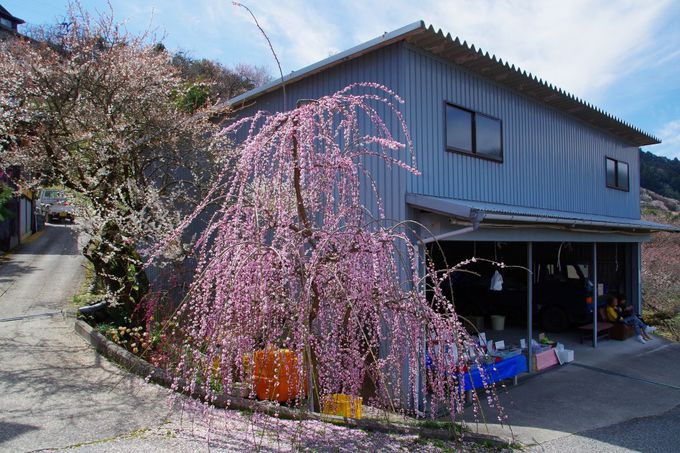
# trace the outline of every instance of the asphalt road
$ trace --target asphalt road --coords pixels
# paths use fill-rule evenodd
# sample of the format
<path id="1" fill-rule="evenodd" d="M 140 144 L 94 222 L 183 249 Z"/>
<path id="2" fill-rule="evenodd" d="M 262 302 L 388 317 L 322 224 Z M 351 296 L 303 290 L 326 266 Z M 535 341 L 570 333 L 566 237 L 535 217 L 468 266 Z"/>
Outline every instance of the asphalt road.
<path id="1" fill-rule="evenodd" d="M 74 227 L 65 225 L 48 225 L 43 234 L 1 259 L 0 266 L 0 451 L 26 451 L 64 448 L 127 434 L 136 430 L 161 426 L 165 421 L 168 410 L 166 391 L 156 386 L 146 385 L 142 379 L 129 375 L 99 356 L 73 333 L 73 319 L 64 316 L 62 312 L 81 285 L 83 276 L 83 262 Z"/>
<path id="2" fill-rule="evenodd" d="M 667 412 L 654 416 L 636 418 L 625 422 L 602 428 L 586 431 L 545 443 L 539 446 L 534 447 L 529 451 L 536 452 L 554 453 L 571 452 L 593 452 L 612 453 L 627 452 L 660 453 L 671 453 L 680 451 L 680 405 Z"/>

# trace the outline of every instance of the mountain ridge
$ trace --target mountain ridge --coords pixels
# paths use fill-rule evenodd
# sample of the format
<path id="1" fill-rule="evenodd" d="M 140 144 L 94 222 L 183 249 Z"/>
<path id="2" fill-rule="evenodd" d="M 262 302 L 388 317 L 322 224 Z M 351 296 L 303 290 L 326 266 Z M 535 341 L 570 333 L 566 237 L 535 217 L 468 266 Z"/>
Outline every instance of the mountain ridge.
<path id="1" fill-rule="evenodd" d="M 657 194 L 660 196 L 678 200 L 680 199 L 680 161 L 678 158 L 670 159 L 666 157 L 656 155 L 650 152 L 640 150 L 640 181 L 641 187 Z"/>

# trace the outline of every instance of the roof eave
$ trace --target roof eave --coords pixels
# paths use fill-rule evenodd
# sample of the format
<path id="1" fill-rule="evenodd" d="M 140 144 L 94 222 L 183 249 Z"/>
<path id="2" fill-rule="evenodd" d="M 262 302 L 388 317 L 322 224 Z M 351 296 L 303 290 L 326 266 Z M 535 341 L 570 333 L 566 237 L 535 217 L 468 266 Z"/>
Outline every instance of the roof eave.
<path id="1" fill-rule="evenodd" d="M 470 221 L 475 217 L 483 219 L 483 224 L 489 225 L 546 226 L 559 226 L 565 228 L 585 228 L 594 229 L 604 232 L 610 232 L 614 230 L 624 230 L 633 233 L 672 232 L 680 234 L 680 228 L 674 226 L 644 221 L 635 221 L 623 218 L 579 218 L 567 212 L 547 211 L 540 213 L 501 212 L 493 208 L 486 207 L 484 202 L 469 202 L 452 199 L 412 193 L 407 193 L 405 200 L 408 205 L 419 210 L 463 220 Z"/>
<path id="2" fill-rule="evenodd" d="M 287 75 L 284 75 L 283 79 L 278 78 L 266 84 L 246 92 L 227 101 L 228 106 L 233 106 L 245 103 L 252 99 L 273 91 L 279 89 L 281 85 L 291 83 L 347 61 L 358 57 L 374 50 L 405 39 L 409 34 L 420 31 L 425 29 L 425 23 L 420 20 L 378 37 L 359 45 L 338 53 L 318 62 L 293 72 Z"/>
<path id="3" fill-rule="evenodd" d="M 615 136 L 634 146 L 652 145 L 662 143 L 659 139 L 573 95 L 495 56 L 448 34 L 445 35 L 441 29 L 435 30 L 432 25 L 426 26 L 424 21 L 420 20 L 332 56 L 254 89 L 225 102 L 230 107 L 241 106 L 262 95 L 279 89 L 282 84 L 292 83 L 398 41 L 406 41 L 438 57 L 449 61 L 512 90 L 523 94 Z"/>
<path id="4" fill-rule="evenodd" d="M 25 22 L 24 20 L 12 15 L 12 14 L 3 7 L 0 4 L 0 17 L 3 17 L 17 24 L 24 24 Z"/>
<path id="5" fill-rule="evenodd" d="M 445 35 L 441 29 L 435 30 L 431 24 L 420 35 L 404 38 L 410 43 L 438 57 L 449 61 L 503 86 L 564 112 L 569 115 L 616 136 L 635 146 L 652 145 L 662 143 L 658 138 L 610 114 L 580 98 L 553 85 L 538 77 L 478 48 L 448 34 Z"/>
<path id="6" fill-rule="evenodd" d="M 588 228 L 608 232 L 615 230 L 622 230 L 634 233 L 675 232 L 680 232 L 680 229 L 669 225 L 632 224 L 620 222 L 606 222 L 595 220 L 589 221 L 578 219 L 561 218 L 507 214 L 485 213 L 484 219 L 485 223 L 494 222 L 501 224 L 534 225 L 538 226 L 545 225 L 557 225 L 566 228 Z"/>

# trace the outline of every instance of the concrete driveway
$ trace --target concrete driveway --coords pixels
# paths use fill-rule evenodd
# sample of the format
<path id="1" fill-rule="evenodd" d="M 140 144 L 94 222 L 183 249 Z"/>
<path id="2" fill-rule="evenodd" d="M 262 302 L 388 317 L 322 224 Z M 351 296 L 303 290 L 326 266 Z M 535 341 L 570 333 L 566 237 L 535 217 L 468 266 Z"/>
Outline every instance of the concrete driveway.
<path id="1" fill-rule="evenodd" d="M 680 442 L 678 432 L 680 425 L 680 405 L 672 410 L 655 416 L 636 418 L 610 426 L 588 430 L 574 435 L 559 438 L 534 447 L 529 451 L 551 453 L 574 452 L 584 451 L 605 453 L 632 452 L 640 452 L 659 453 L 664 452 L 673 453 L 679 450 Z"/>
<path id="2" fill-rule="evenodd" d="M 511 427 L 502 427 L 495 423 L 476 427 L 481 432 L 508 435 L 514 434 L 517 440 L 526 445 L 534 445 L 534 451 L 646 451 L 653 452 L 680 451 L 680 345 L 658 338 L 644 345 L 631 339 L 621 342 L 613 340 L 601 342 L 596 350 L 586 345 L 571 344 L 576 349 L 575 362 L 526 378 L 517 386 L 500 390 L 502 402 Z M 496 413 L 487 409 L 487 420 L 493 423 Z M 667 429 L 674 423 L 675 429 Z M 669 444 L 677 447 L 669 449 Z"/>
<path id="3" fill-rule="evenodd" d="M 73 226 L 48 225 L 42 235 L 3 258 L 0 264 L 0 451 L 27 451 L 71 446 L 120 435 L 144 428 L 159 426 L 164 423 L 168 410 L 165 390 L 153 385 L 145 385 L 142 379 L 124 372 L 98 355 L 73 333 L 73 320 L 64 317 L 60 312 L 80 287 L 83 274 L 82 259 Z"/>

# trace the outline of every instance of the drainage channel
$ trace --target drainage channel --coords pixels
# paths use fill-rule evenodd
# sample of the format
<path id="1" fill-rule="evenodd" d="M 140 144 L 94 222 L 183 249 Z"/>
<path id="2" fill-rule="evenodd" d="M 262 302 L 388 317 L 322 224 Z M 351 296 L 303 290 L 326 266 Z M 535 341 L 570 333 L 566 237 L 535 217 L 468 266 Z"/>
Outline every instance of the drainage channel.
<path id="1" fill-rule="evenodd" d="M 50 317 L 58 315 L 62 315 L 62 311 L 55 311 L 51 312 L 48 312 L 36 314 L 32 314 L 13 317 L 5 318 L 0 318 L 0 322 L 6 322 L 17 321 L 34 318 L 43 317 Z"/>
<path id="2" fill-rule="evenodd" d="M 570 366 L 573 366 L 587 369 L 609 375 L 624 378 L 655 385 L 673 389 L 680 390 L 680 386 L 677 386 L 669 384 L 658 382 L 643 378 L 628 375 L 592 366 L 571 362 Z"/>

